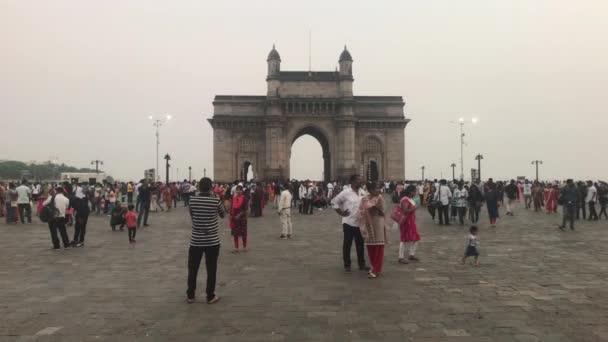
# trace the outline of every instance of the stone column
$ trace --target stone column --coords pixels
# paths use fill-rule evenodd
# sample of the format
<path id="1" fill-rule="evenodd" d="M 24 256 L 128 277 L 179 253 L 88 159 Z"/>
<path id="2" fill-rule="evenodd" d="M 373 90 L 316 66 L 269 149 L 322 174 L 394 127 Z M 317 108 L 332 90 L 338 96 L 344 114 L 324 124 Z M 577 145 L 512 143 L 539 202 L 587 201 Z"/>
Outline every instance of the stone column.
<path id="1" fill-rule="evenodd" d="M 235 158 L 237 145 L 233 140 L 233 136 L 230 130 L 219 128 L 219 125 L 214 123 L 214 130 L 213 134 L 214 138 L 213 150 L 214 156 L 213 155 L 214 163 L 214 180 L 221 182 L 231 182 L 235 179 L 234 175 L 238 167 L 236 164 Z"/>
<path id="2" fill-rule="evenodd" d="M 285 139 L 284 122 L 280 117 L 274 117 L 272 118 L 267 118 L 265 125 L 265 137 L 266 167 L 264 171 L 265 180 L 271 180 L 284 179 L 287 177 L 288 163 L 286 143 Z"/>
<path id="3" fill-rule="evenodd" d="M 358 173 L 355 152 L 355 119 L 352 117 L 344 117 L 336 120 L 337 134 L 337 173 L 334 178 L 346 180 L 353 174 Z"/>
<path id="4" fill-rule="evenodd" d="M 386 158 L 386 170 L 384 171 L 384 175 L 387 179 L 396 180 L 401 180 L 405 179 L 405 123 L 401 125 L 397 124 L 396 127 L 387 129 L 386 140 L 391 142 L 390 144 L 386 144 L 384 157 Z"/>

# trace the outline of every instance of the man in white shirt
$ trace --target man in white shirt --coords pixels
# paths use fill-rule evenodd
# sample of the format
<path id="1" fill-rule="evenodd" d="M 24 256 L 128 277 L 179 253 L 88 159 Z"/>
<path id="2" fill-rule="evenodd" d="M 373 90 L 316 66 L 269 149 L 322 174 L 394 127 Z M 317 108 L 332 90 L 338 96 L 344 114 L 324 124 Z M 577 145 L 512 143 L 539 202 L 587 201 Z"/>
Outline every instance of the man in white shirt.
<path id="1" fill-rule="evenodd" d="M 350 186 L 338 194 L 332 201 L 332 206 L 338 214 L 342 217 L 343 231 L 344 235 L 343 244 L 343 259 L 345 272 L 351 273 L 351 255 L 352 240 L 355 239 L 355 244 L 359 269 L 366 272 L 370 269 L 365 265 L 364 248 L 364 241 L 359 228 L 360 220 L 359 209 L 361 201 L 361 196 L 359 195 L 360 185 L 360 179 L 358 175 L 354 175 L 350 177 Z"/>
<path id="2" fill-rule="evenodd" d="M 589 207 L 589 216 L 588 220 L 590 221 L 593 220 L 597 221 L 598 219 L 598 215 L 596 211 L 595 204 L 597 200 L 597 188 L 594 186 L 592 181 L 587 181 L 587 194 L 585 200 Z M 19 189 L 18 187 L 17 190 Z"/>
<path id="3" fill-rule="evenodd" d="M 532 184 L 526 179 L 523 185 L 523 192 L 526 210 L 531 208 L 532 200 Z"/>
<path id="4" fill-rule="evenodd" d="M 307 191 L 305 182 L 301 182 L 300 185 L 298 192 L 299 192 L 300 203 L 299 204 L 299 213 L 304 213 L 306 206 L 307 201 L 306 198 Z"/>
<path id="5" fill-rule="evenodd" d="M 445 179 L 442 179 L 439 183 L 439 185 L 436 191 L 434 196 L 436 201 L 440 202 L 439 211 L 439 225 L 450 225 L 449 220 L 449 203 L 452 196 L 452 193 Z"/>
<path id="6" fill-rule="evenodd" d="M 66 224 L 65 213 L 69 206 L 69 199 L 63 195 L 64 191 L 62 187 L 56 187 L 57 194 L 55 196 L 51 196 L 43 203 L 45 206 L 51 202 L 54 198 L 54 205 L 58 212 L 58 216 L 48 222 L 48 224 L 54 249 L 60 249 L 60 245 L 59 240 L 57 236 L 57 230 L 59 230 L 63 244 L 64 248 L 66 249 L 70 248 L 70 242 L 66 230 Z"/>
<path id="7" fill-rule="evenodd" d="M 15 189 L 18 196 L 17 201 L 20 219 L 22 224 L 25 224 L 25 217 L 27 216 L 28 223 L 32 223 L 31 214 L 31 203 L 32 193 L 31 189 L 27 185 L 27 181 L 23 180 L 21 185 Z"/>
<path id="8" fill-rule="evenodd" d="M 328 182 L 327 187 L 327 199 L 331 199 L 333 196 L 334 185 L 330 182 Z"/>
<path id="9" fill-rule="evenodd" d="M 458 188 L 454 189 L 453 196 L 456 201 L 454 205 L 456 207 L 459 220 L 460 224 L 464 226 L 464 217 L 466 216 L 467 204 L 468 192 L 466 188 L 464 188 L 464 184 L 462 181 L 458 183 Z"/>
<path id="10" fill-rule="evenodd" d="M 278 214 L 280 218 L 282 226 L 282 233 L 280 237 L 282 239 L 291 239 L 293 234 L 293 230 L 291 218 L 291 204 L 292 200 L 291 187 L 291 183 L 286 183 L 285 188 L 281 191 L 279 200 L 278 209 Z"/>

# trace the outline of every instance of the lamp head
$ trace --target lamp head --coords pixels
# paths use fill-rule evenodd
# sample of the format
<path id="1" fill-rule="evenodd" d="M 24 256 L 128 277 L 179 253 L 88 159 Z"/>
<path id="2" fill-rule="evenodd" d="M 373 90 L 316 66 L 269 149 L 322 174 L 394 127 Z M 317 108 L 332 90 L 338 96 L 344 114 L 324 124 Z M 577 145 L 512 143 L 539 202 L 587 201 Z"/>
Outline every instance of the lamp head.
<path id="1" fill-rule="evenodd" d="M 464 123 L 465 119 L 462 117 L 458 119 L 459 124 L 460 123 Z"/>
<path id="2" fill-rule="evenodd" d="M 167 120 L 171 120 L 172 116 L 171 115 L 167 115 L 166 118 Z"/>
<path id="3" fill-rule="evenodd" d="M 149 118 L 149 120 L 153 120 L 153 116 L 151 115 L 147 118 Z"/>
<path id="4" fill-rule="evenodd" d="M 479 119 L 478 121 L 478 118 L 474 117 L 475 118 L 472 118 L 471 122 L 474 124 L 478 123 Z"/>

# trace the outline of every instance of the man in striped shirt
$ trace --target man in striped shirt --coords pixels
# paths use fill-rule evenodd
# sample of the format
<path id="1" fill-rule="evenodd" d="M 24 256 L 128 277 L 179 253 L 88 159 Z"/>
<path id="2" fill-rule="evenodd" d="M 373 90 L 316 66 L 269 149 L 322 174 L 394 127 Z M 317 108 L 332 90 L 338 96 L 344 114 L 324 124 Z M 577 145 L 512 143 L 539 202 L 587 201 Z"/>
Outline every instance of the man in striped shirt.
<path id="1" fill-rule="evenodd" d="M 212 304 L 218 301 L 220 297 L 215 294 L 217 264 L 219 255 L 220 243 L 218 220 L 218 216 L 222 218 L 224 217 L 225 210 L 221 199 L 215 196 L 212 191 L 212 183 L 211 179 L 204 177 L 199 183 L 200 194 L 190 197 L 189 209 L 192 221 L 192 233 L 189 250 L 188 263 L 188 278 L 187 303 L 193 303 L 195 299 L 195 294 L 198 270 L 204 253 L 207 275 L 207 284 L 206 291 L 208 304 Z"/>

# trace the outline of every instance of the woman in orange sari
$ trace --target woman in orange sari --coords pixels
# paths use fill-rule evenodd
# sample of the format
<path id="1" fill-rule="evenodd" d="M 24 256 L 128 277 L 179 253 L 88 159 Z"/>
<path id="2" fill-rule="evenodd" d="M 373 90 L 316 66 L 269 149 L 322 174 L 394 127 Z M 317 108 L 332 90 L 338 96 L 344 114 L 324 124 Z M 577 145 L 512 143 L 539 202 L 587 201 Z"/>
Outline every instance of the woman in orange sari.
<path id="1" fill-rule="evenodd" d="M 167 211 L 170 212 L 173 204 L 172 192 L 171 188 L 169 184 L 166 184 L 163 189 L 163 194 L 162 192 L 163 198 L 163 199 L 167 207 Z"/>
<path id="2" fill-rule="evenodd" d="M 233 198 L 232 202 L 232 206 L 230 210 L 230 219 L 229 223 L 234 241 L 234 249 L 232 253 L 239 253 L 239 237 L 241 238 L 243 245 L 243 252 L 247 252 L 247 215 L 248 201 L 243 192 L 243 187 L 239 184 L 236 189 L 236 193 Z"/>
<path id="3" fill-rule="evenodd" d="M 273 204 L 273 208 L 274 207 L 275 199 L 276 196 L 275 191 L 275 184 L 273 183 L 269 184 L 268 184 L 266 188 L 266 192 L 268 193 L 269 201 L 269 202 Z"/>

